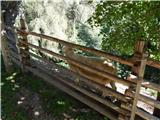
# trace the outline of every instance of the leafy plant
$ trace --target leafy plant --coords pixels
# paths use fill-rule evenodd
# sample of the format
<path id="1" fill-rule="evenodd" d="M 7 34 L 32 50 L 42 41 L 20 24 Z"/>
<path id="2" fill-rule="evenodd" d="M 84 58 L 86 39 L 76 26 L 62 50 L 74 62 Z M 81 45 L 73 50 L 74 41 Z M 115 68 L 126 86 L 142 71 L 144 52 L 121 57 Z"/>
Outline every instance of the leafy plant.
<path id="1" fill-rule="evenodd" d="M 78 27 L 76 27 L 78 32 L 77 35 L 77 39 L 78 43 L 84 46 L 89 47 L 95 48 L 99 47 L 98 44 L 99 41 L 98 41 L 96 37 L 92 35 L 89 31 L 89 27 L 87 25 L 79 23 L 80 24 L 76 26 Z"/>
<path id="2" fill-rule="evenodd" d="M 100 34 L 102 37 L 102 49 L 107 51 L 110 50 L 115 51 L 120 55 L 132 55 L 133 53 L 133 47 L 135 43 L 136 40 L 140 40 L 140 39 L 148 42 L 153 47 L 150 47 L 151 57 L 160 60 L 160 29 L 160 2 L 142 1 L 101 1 L 96 7 L 96 9 L 93 15 L 88 21 L 93 28 L 93 26 L 100 27 L 100 30 L 101 28 Z"/>

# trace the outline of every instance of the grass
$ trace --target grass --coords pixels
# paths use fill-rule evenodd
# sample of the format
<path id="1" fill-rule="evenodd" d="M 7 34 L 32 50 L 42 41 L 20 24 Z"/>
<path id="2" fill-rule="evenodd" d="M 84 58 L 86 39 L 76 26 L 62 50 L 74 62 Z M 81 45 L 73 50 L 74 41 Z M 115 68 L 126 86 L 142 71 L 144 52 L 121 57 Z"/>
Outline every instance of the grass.
<path id="1" fill-rule="evenodd" d="M 16 96 L 15 95 L 18 91 L 19 90 L 18 85 L 18 84 L 14 82 L 15 77 L 18 77 L 13 74 L 15 73 L 9 74 L 2 72 L 1 81 L 2 79 L 1 84 L 2 94 L 1 98 L 2 108 L 2 120 L 28 120 L 28 118 L 25 112 L 26 111 L 21 110 L 17 108 L 16 100 Z"/>
<path id="2" fill-rule="evenodd" d="M 78 101 L 57 89 L 52 86 L 51 86 L 44 82 L 39 78 L 31 74 L 32 73 L 27 74 L 23 74 L 21 73 L 17 70 L 14 72 L 9 74 L 5 72 L 3 68 L 2 70 L 2 79 L 1 83 L 2 93 L 2 120 L 27 120 L 29 119 L 28 115 L 26 111 L 17 107 L 17 100 L 16 95 L 22 87 L 24 87 L 36 93 L 38 93 L 39 96 L 42 101 L 42 105 L 44 109 L 47 113 L 51 114 L 55 120 L 63 120 L 67 118 L 74 120 L 101 120 L 105 119 L 106 120 L 106 118 L 105 118 L 99 114 Z"/>

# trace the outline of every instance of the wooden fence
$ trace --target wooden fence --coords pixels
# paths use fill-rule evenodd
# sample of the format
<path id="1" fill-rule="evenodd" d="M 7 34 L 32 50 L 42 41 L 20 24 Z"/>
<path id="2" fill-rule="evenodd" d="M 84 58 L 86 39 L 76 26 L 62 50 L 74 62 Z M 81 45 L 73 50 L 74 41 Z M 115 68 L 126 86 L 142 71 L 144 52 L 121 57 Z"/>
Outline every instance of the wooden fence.
<path id="1" fill-rule="evenodd" d="M 106 116 L 112 120 L 154 120 L 160 120 L 159 116 L 155 116 L 149 113 L 144 109 L 138 107 L 137 104 L 138 101 L 141 101 L 148 105 L 152 106 L 156 109 L 160 110 L 160 101 L 154 99 L 148 96 L 141 94 L 140 91 L 141 88 L 149 88 L 154 90 L 160 93 L 160 85 L 153 83 L 147 81 L 143 79 L 146 65 L 148 65 L 160 69 L 160 62 L 149 59 L 147 55 L 144 51 L 145 41 L 137 41 L 135 45 L 135 52 L 133 58 L 129 59 L 124 59 L 118 56 L 113 55 L 105 52 L 75 44 L 67 42 L 63 40 L 45 35 L 32 32 L 26 31 L 26 27 L 25 23 L 23 19 L 20 19 L 21 28 L 13 27 L 17 35 L 16 46 L 17 44 L 18 52 L 15 48 L 15 44 L 8 43 L 10 56 L 13 62 L 20 66 L 24 71 L 30 71 L 34 74 L 42 78 L 47 82 L 53 85 L 72 96 L 102 114 Z M 98 70 L 96 67 L 87 65 L 83 61 L 79 62 L 67 56 L 62 55 L 41 47 L 40 47 L 28 42 L 27 38 L 29 36 L 35 36 L 49 41 L 54 42 L 86 52 L 94 54 L 97 56 L 106 58 L 116 62 L 130 66 L 134 75 L 136 76 L 136 79 L 122 79 L 116 76 L 103 71 Z M 37 55 L 31 52 L 31 47 L 37 50 L 51 55 L 56 58 L 72 62 L 74 65 L 78 67 L 99 75 L 109 79 L 115 82 L 123 85 L 127 87 L 124 93 L 117 91 L 94 82 L 68 69 L 58 65 L 52 62 L 47 59 Z M 106 95 L 114 97 L 117 101 L 116 103 L 107 98 L 105 98 L 96 91 L 103 91 Z M 78 84 L 75 83 L 75 80 L 78 76 L 80 79 Z M 13 28 L 6 28 L 12 30 Z"/>

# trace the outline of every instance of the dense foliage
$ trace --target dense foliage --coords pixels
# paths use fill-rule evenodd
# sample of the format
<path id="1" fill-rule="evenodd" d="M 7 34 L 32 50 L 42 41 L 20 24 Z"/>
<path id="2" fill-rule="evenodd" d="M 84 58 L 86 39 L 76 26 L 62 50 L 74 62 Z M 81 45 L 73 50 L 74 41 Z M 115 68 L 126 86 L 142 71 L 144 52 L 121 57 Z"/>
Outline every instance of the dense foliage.
<path id="1" fill-rule="evenodd" d="M 148 50 L 151 54 L 151 57 L 160 60 L 160 11 L 160 2 L 140 1 L 137 2 L 133 1 L 106 1 L 104 2 L 102 1 L 97 5 L 96 10 L 93 15 L 88 21 L 91 25 L 92 27 L 97 26 L 95 27 L 100 27 L 100 36 L 101 34 L 103 39 L 102 44 L 102 49 L 107 51 L 116 52 L 116 54 L 123 55 L 132 55 L 133 53 L 133 47 L 135 43 L 135 41 L 140 39 L 149 42 L 148 46 L 149 46 Z"/>
<path id="2" fill-rule="evenodd" d="M 90 29 L 87 25 L 83 24 L 81 24 L 76 27 L 78 32 L 77 33 L 77 40 L 79 44 L 87 47 L 98 48 L 99 48 L 99 42 L 97 37 L 91 33 Z"/>

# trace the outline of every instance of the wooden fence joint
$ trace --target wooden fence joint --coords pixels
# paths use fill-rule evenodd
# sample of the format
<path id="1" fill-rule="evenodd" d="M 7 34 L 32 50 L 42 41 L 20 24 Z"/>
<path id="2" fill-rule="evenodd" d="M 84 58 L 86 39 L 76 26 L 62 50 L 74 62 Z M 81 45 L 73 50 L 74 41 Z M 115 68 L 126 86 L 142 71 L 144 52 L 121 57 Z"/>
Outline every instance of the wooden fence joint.
<path id="1" fill-rule="evenodd" d="M 22 37 L 18 39 L 18 41 L 17 45 L 19 49 L 20 61 L 21 59 L 22 67 L 21 65 L 22 72 L 27 72 L 27 69 L 26 71 L 25 66 L 29 66 L 30 64 L 30 60 L 29 62 L 30 57 L 29 52 L 29 46 L 21 43 L 20 41 L 28 42 L 27 38 L 27 34 L 20 34 L 21 36 Z M 26 29 L 26 24 L 23 18 L 21 18 L 20 21 L 20 30 L 25 31 L 26 31 L 27 27 Z"/>
<path id="2" fill-rule="evenodd" d="M 137 104 L 140 93 L 141 85 L 143 81 L 143 78 L 145 70 L 147 58 L 147 54 L 143 52 L 145 51 L 144 50 L 145 42 L 143 41 L 137 41 L 135 45 L 135 50 L 134 54 L 135 53 L 133 57 L 134 61 L 134 65 L 132 69 L 133 70 L 133 74 L 137 76 L 138 80 L 138 82 L 135 89 L 135 93 L 132 106 L 132 110 L 130 120 L 134 120 L 135 118 L 135 116 L 137 108 Z"/>

